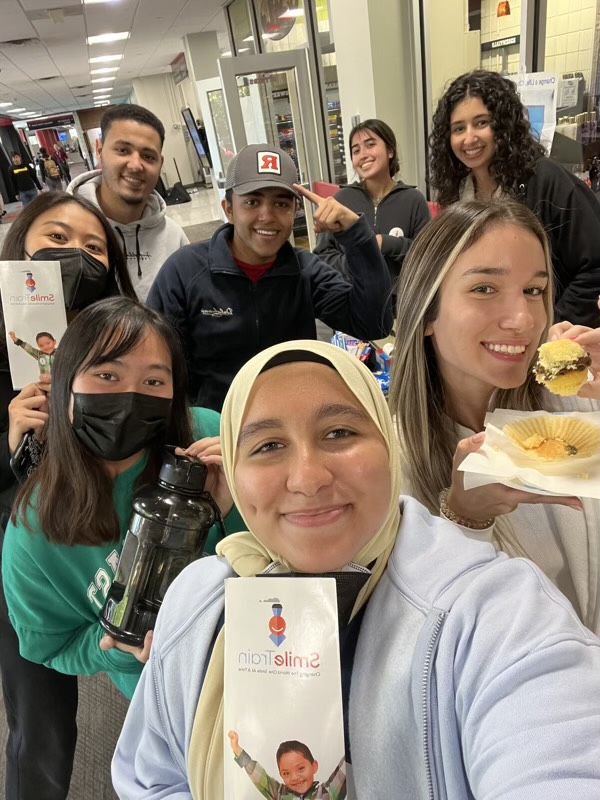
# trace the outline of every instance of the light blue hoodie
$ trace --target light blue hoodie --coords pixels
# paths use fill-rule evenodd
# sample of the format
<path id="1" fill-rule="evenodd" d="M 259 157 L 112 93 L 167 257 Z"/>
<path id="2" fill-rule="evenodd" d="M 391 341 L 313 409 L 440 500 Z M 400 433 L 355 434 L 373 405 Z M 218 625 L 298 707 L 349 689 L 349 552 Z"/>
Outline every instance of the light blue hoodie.
<path id="1" fill-rule="evenodd" d="M 355 789 L 348 800 L 596 800 L 600 797 L 600 641 L 581 624 L 571 606 L 533 563 L 496 553 L 491 544 L 469 540 L 453 524 L 431 515 L 415 499 L 401 498 L 402 522 L 389 564 L 367 606 L 356 649 L 348 714 Z M 214 556 L 190 565 L 170 588 L 159 615 L 151 655 L 133 699 L 113 761 L 113 781 L 120 800 L 191 800 L 186 771 L 188 747 L 209 650 L 224 604 L 224 579 L 233 575 L 227 562 Z"/>

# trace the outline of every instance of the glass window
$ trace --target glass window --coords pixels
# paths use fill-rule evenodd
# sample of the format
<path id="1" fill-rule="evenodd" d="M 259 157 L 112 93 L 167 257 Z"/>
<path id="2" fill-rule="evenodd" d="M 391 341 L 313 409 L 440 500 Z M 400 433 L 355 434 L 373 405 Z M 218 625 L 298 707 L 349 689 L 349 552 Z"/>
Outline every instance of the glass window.
<path id="1" fill-rule="evenodd" d="M 317 24 L 317 34 L 325 92 L 325 125 L 329 140 L 333 171 L 333 181 L 338 184 L 346 183 L 348 179 L 345 158 L 344 135 L 338 85 L 338 78 L 335 48 L 329 20 L 329 0 L 316 0 L 315 5 Z"/>
<path id="2" fill-rule="evenodd" d="M 250 18 L 250 14 L 247 0 L 235 0 L 227 7 L 236 54 L 241 55 L 255 54 L 258 52 L 252 30 Z"/>
<path id="3" fill-rule="evenodd" d="M 304 0 L 254 0 L 254 4 L 259 31 L 262 41 L 262 52 L 275 52 L 300 48 L 308 46 L 307 28 L 304 11 Z"/>

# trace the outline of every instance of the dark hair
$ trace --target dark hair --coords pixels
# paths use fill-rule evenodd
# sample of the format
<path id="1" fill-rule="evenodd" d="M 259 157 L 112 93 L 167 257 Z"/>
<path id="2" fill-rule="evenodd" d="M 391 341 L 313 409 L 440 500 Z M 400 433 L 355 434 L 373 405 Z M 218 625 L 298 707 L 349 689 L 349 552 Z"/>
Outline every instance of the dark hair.
<path id="1" fill-rule="evenodd" d="M 366 120 L 357 124 L 352 129 L 349 136 L 349 149 L 352 150 L 352 141 L 356 133 L 365 130 L 370 131 L 382 139 L 387 148 L 392 149 L 392 155 L 389 160 L 389 170 L 390 178 L 392 178 L 399 172 L 400 168 L 397 152 L 397 143 L 395 135 L 390 126 L 382 120 L 373 118 Z"/>
<path id="2" fill-rule="evenodd" d="M 39 155 L 43 157 L 46 156 L 48 156 L 48 153 L 45 147 L 40 147 L 39 151 Z"/>
<path id="3" fill-rule="evenodd" d="M 152 127 L 159 134 L 161 146 L 161 150 L 164 144 L 165 134 L 165 127 L 157 116 L 147 109 L 141 106 L 133 104 L 121 104 L 111 108 L 105 112 L 100 122 L 101 132 L 101 138 L 103 142 L 113 122 L 120 120 L 127 120 Z"/>
<path id="4" fill-rule="evenodd" d="M 519 185 L 533 174 L 536 162 L 546 154 L 543 148 L 533 135 L 530 124 L 514 83 L 494 71 L 474 70 L 455 79 L 448 87 L 439 102 L 433 117 L 433 128 L 430 137 L 430 167 L 431 185 L 436 191 L 436 198 L 442 207 L 458 200 L 460 185 L 469 172 L 468 168 L 454 156 L 450 144 L 450 120 L 452 112 L 457 104 L 470 97 L 479 97 L 490 113 L 496 148 L 490 170 L 503 192 L 514 195 L 519 191 Z"/>
<path id="5" fill-rule="evenodd" d="M 91 545 L 118 540 L 119 526 L 112 498 L 112 481 L 102 460 L 91 453 L 74 433 L 69 415 L 73 380 L 81 372 L 102 363 L 120 358 L 137 346 L 150 330 L 158 335 L 168 348 L 172 359 L 173 401 L 166 431 L 149 446 L 148 464 L 140 479 L 140 483 L 152 482 L 157 478 L 165 445 L 170 442 L 186 448 L 193 440 L 187 397 L 187 372 L 185 358 L 178 336 L 161 314 L 129 298 L 115 297 L 99 301 L 83 310 L 69 326 L 61 341 L 54 360 L 46 445 L 40 466 L 26 481 L 16 498 L 12 519 L 25 512 L 35 491 L 35 504 L 41 530 L 50 542 L 71 545 L 80 544 Z M 64 500 L 68 495 L 69 503 L 65 505 Z"/>
<path id="6" fill-rule="evenodd" d="M 276 758 L 278 766 L 282 756 L 290 752 L 298 752 L 307 759 L 310 763 L 314 763 L 315 760 L 308 746 L 296 740 L 283 741 L 279 746 L 276 753 Z"/>
<path id="7" fill-rule="evenodd" d="M 10 229 L 4 241 L 0 254 L 0 260 L 23 260 L 25 256 L 25 239 L 31 225 L 40 215 L 52 209 L 68 203 L 76 203 L 97 218 L 103 229 L 107 240 L 107 252 L 110 271 L 109 288 L 107 294 L 115 294 L 120 293 L 130 298 L 137 299 L 129 274 L 123 250 L 109 222 L 100 209 L 89 201 L 77 195 L 72 195 L 65 192 L 42 192 L 29 205 L 22 210 Z"/>
<path id="8" fill-rule="evenodd" d="M 36 334 L 36 343 L 40 338 L 45 337 L 51 339 L 54 341 L 56 341 L 55 337 L 50 333 L 45 331 L 42 331 Z"/>
<path id="9" fill-rule="evenodd" d="M 231 188 L 230 188 L 225 191 L 225 198 L 226 202 L 230 205 L 232 204 L 233 189 Z"/>
<path id="10" fill-rule="evenodd" d="M 20 153 L 16 151 L 12 151 L 11 154 L 11 158 L 15 157 L 16 156 L 21 157 L 21 155 Z"/>

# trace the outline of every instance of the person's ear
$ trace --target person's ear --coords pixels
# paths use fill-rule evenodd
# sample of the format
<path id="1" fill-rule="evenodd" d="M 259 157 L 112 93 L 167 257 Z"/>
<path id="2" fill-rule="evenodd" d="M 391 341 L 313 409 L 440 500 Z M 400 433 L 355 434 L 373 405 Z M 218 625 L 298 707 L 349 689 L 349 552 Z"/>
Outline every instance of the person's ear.
<path id="1" fill-rule="evenodd" d="M 99 164 L 102 166 L 101 154 L 102 152 L 102 140 L 99 138 L 97 138 L 95 143 L 96 155 Z"/>
<path id="2" fill-rule="evenodd" d="M 233 209 L 232 204 L 228 202 L 226 198 L 224 198 L 221 203 L 221 206 L 229 222 L 233 225 Z"/>
<path id="3" fill-rule="evenodd" d="M 427 336 L 432 336 L 434 332 L 433 327 L 433 321 L 428 323 L 427 324 L 424 331 L 424 336 L 429 337 Z"/>
<path id="4" fill-rule="evenodd" d="M 165 156 L 161 155 L 161 161 L 160 168 L 161 170 L 164 164 L 164 157 Z"/>
<path id="5" fill-rule="evenodd" d="M 316 760 L 314 761 L 313 762 L 313 773 L 317 773 L 318 769 L 318 761 Z"/>

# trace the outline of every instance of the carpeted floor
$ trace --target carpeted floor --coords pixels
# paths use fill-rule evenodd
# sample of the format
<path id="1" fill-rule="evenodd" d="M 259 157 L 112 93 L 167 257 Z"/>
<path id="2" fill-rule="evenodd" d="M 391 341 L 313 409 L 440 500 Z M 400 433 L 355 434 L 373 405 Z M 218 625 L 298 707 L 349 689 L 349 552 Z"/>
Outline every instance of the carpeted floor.
<path id="1" fill-rule="evenodd" d="M 127 709 L 127 702 L 110 681 L 104 673 L 89 677 L 81 677 L 79 683 L 78 737 L 74 769 L 68 800 L 116 800 L 116 795 L 113 790 L 110 775 L 110 764 L 116 743 Z M 0 796 L 4 797 L 6 728 L 4 710 L 0 694 Z"/>
<path id="2" fill-rule="evenodd" d="M 215 220 L 207 222 L 188 226 L 183 228 L 184 231 L 191 243 L 205 240 L 211 238 L 213 233 L 223 224 L 223 220 Z"/>

